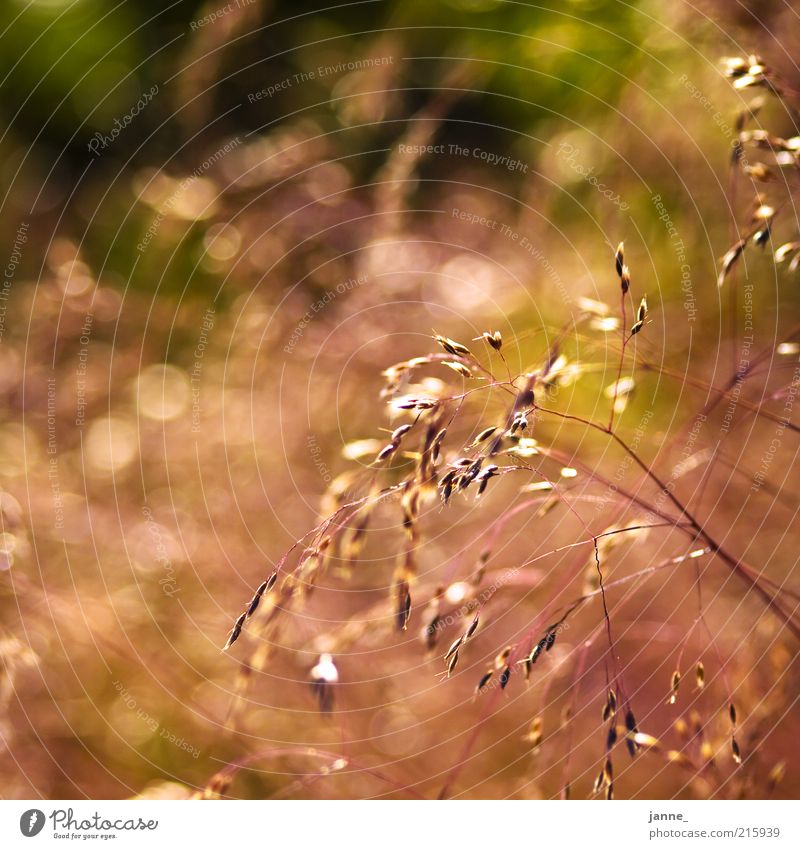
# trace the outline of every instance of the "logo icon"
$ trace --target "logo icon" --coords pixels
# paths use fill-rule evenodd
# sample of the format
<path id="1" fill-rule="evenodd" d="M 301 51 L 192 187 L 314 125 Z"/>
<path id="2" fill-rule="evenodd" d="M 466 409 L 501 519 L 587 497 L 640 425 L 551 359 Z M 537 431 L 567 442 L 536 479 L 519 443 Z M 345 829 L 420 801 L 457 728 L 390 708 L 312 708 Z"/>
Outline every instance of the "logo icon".
<path id="1" fill-rule="evenodd" d="M 20 818 L 20 829 L 22 834 L 26 836 L 31 837 L 38 835 L 44 827 L 45 821 L 45 815 L 41 810 L 35 809 L 31 809 L 24 812 Z"/>

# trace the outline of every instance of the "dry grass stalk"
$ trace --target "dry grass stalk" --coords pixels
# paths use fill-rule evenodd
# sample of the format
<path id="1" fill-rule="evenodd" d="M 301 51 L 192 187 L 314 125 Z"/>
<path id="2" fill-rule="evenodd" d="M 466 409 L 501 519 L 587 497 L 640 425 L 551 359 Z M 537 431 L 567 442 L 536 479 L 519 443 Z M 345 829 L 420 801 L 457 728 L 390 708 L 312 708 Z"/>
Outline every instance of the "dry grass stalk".
<path id="1" fill-rule="evenodd" d="M 417 620 L 423 652 L 436 652 L 446 632 L 443 679 L 453 678 L 473 640 L 480 641 L 482 613 L 506 591 L 501 587 L 484 588 L 492 542 L 480 552 L 477 566 L 461 579 L 420 579 L 419 559 L 424 558 L 424 525 L 429 510 L 455 511 L 467 496 L 481 497 L 525 475 L 524 491 L 537 501 L 538 519 L 560 507 L 583 524 L 586 536 L 574 545 L 592 545 L 594 574 L 586 592 L 571 604 L 549 601 L 525 634 L 499 652 L 474 684 L 474 694 L 489 712 L 498 695 L 540 675 L 540 660 L 553 650 L 568 620 L 595 598 L 602 604 L 601 625 L 609 644 L 603 655 L 608 670 L 603 711 L 604 762 L 593 789 L 611 799 L 615 793 L 614 751 L 621 740 L 632 758 L 642 749 L 663 755 L 667 763 L 703 774 L 714 762 L 715 749 L 699 716 L 676 722 L 676 734 L 686 736 L 684 749 L 669 748 L 639 729 L 621 668 L 612 629 L 614 608 L 606 592 L 627 580 L 607 582 L 603 572 L 612 537 L 651 528 L 665 528 L 688 536 L 692 550 L 642 571 L 640 577 L 666 568 L 677 569 L 700 556 L 712 557 L 744 582 L 794 635 L 800 636 L 798 616 L 771 581 L 723 547 L 654 467 L 648 464 L 620 433 L 615 417 L 635 384 L 621 380 L 626 361 L 636 366 L 636 348 L 650 316 L 647 298 L 641 296 L 629 330 L 626 321 L 627 300 L 632 297 L 632 276 L 620 241 L 612 262 L 619 282 L 619 318 L 599 331 L 591 322 L 612 315 L 604 304 L 588 303 L 581 320 L 605 336 L 607 328 L 618 334 L 620 353 L 616 378 L 602 400 L 611 402 L 607 424 L 556 408 L 553 395 L 563 380 L 581 378 L 587 366 L 570 363 L 567 339 L 572 325 L 566 325 L 528 367 L 515 376 L 509 371 L 501 332 L 485 330 L 475 341 L 485 341 L 478 354 L 456 339 L 434 331 L 432 341 L 440 350 L 389 365 L 380 395 L 391 415 L 390 435 L 359 478 L 348 478 L 349 501 L 335 484 L 326 497 L 333 513 L 288 551 L 236 617 L 224 648 L 229 651 L 251 627 L 254 637 L 267 641 L 294 610 L 299 610 L 334 561 L 351 569 L 362 557 L 372 519 L 399 506 L 399 546 L 388 601 L 373 617 L 403 633 Z M 606 439 L 659 495 L 659 499 L 614 484 L 614 505 L 648 513 L 655 521 L 592 531 L 571 497 L 571 483 L 577 476 L 607 489 L 611 483 L 593 459 L 570 456 L 549 440 L 541 422 L 572 425 Z M 763 247 L 770 239 L 779 207 L 759 195 L 746 234 L 723 256 L 719 285 L 731 275 L 749 243 Z M 800 144 L 745 129 L 757 106 L 737 120 L 739 151 L 753 148 L 796 158 Z M 333 711 L 333 691 L 340 678 L 331 653 L 322 653 L 310 676 L 321 712 Z M 760 86 L 778 98 L 785 96 L 772 82 L 771 70 L 752 59 L 728 66 L 738 88 Z M 347 625 L 327 635 L 331 650 L 339 651 L 363 637 L 365 626 Z M 800 239 L 778 247 L 774 259 L 800 261 Z M 729 704 L 731 752 L 740 764 L 736 709 Z M 537 715 L 526 738 L 537 751 L 542 743 L 542 717 Z M 681 679 L 680 662 L 670 678 L 669 706 L 677 703 Z M 706 687 L 705 668 L 699 661 L 694 670 L 698 692 Z M 263 656 L 245 665 L 246 678 L 265 661 Z M 460 768 L 455 766 L 441 792 L 446 795 Z M 494 374 L 493 363 L 500 359 L 508 374 Z M 436 380 L 424 377 L 426 370 L 438 369 Z M 446 370 L 450 383 L 437 376 Z M 501 529 L 508 517 L 495 520 Z M 757 405 L 754 415 L 767 414 Z M 521 665 L 525 675 L 512 674 Z"/>

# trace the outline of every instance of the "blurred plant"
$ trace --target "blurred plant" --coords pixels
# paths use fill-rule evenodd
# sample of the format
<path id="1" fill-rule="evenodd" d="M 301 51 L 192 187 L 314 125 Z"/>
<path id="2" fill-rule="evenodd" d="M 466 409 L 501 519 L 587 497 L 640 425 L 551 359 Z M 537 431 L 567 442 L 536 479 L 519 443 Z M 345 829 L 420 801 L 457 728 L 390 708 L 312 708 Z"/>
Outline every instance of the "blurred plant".
<path id="1" fill-rule="evenodd" d="M 181 3 L 153 17 L 148 9 L 33 4 L 9 28 L 3 103 L 12 120 L 7 138 L 9 266 L 0 313 L 2 495 L 0 499 L 0 746 L 9 797 L 450 796 L 634 795 L 757 796 L 797 793 L 798 774 L 784 752 L 797 730 L 796 565 L 784 513 L 797 514 L 791 472 L 800 341 L 794 331 L 757 350 L 741 338 L 740 275 L 793 211 L 796 93 L 757 57 L 728 63 L 741 96 L 766 95 L 745 108 L 734 131 L 689 79 L 706 61 L 678 39 L 651 39 L 647 9 L 601 0 L 567 18 L 561 5 L 388 3 L 351 7 L 255 3 L 204 26 L 217 4 Z M 757 196 L 726 244 L 744 243 L 723 265 L 735 358 L 729 374 L 720 376 L 715 251 L 704 256 L 700 233 L 722 242 L 718 177 L 702 173 L 711 133 L 738 137 L 731 164 L 730 209 L 743 178 Z M 774 322 L 769 296 L 757 287 L 758 326 L 780 334 L 796 297 L 785 285 Z M 592 230 L 609 211 L 625 243 L 597 264 Z M 242 594 L 247 596 L 219 662 L 220 620 Z M 666 165 L 679 178 L 642 193 L 638 177 Z M 477 148 L 525 166 L 527 178 L 474 158 Z M 94 132 L 110 137 L 117 119 L 127 126 L 99 157 L 86 151 Z M 775 258 L 795 270 L 800 242 L 792 231 Z M 581 154 L 580 170 L 556 158 L 546 138 Z M 474 154 L 410 155 L 432 144 Z M 127 124 L 135 104 L 157 84 L 159 94 Z M 595 167 L 624 206 L 599 193 Z M 792 56 L 791 28 L 770 20 Z M 308 500 L 328 483 L 318 514 Z M 562 240 L 578 230 L 580 256 Z M 772 441 L 759 465 L 758 436 Z M 676 87 L 669 65 L 687 72 Z"/>
<path id="2" fill-rule="evenodd" d="M 602 766 L 591 791 L 612 799 L 615 787 L 614 759 L 622 743 L 633 759 L 643 750 L 686 772 L 690 781 L 701 780 L 710 795 L 732 792 L 715 759 L 723 747 L 736 767 L 749 756 L 740 742 L 740 721 L 726 667 L 707 619 L 701 588 L 711 562 L 719 562 L 753 594 L 795 639 L 800 638 L 799 596 L 721 543 L 703 517 L 639 451 L 640 434 L 619 424 L 635 382 L 622 368 L 648 370 L 671 378 L 669 367 L 637 362 L 637 343 L 648 333 L 649 302 L 636 291 L 621 243 L 613 256 L 621 297 L 618 318 L 607 304 L 583 299 L 578 320 L 561 327 L 537 363 L 512 375 L 502 333 L 489 329 L 476 339 L 485 353 L 435 332 L 432 339 L 442 352 L 425 352 L 387 367 L 381 396 L 389 410 L 389 437 L 362 471 L 345 473 L 332 483 L 324 500 L 330 514 L 285 553 L 234 623 L 225 648 L 232 648 L 246 630 L 257 646 L 243 668 L 228 723 L 232 726 L 246 705 L 246 686 L 253 673 L 264 672 L 280 641 L 281 622 L 300 612 L 327 571 L 343 578 L 352 573 L 364 551 L 371 521 L 383 547 L 398 550 L 387 605 L 325 632 L 314 643 L 325 648 L 311 675 L 323 711 L 331 710 L 340 677 L 333 658 L 372 629 L 417 630 L 423 652 L 442 654 L 442 677 L 452 678 L 493 615 L 499 618 L 517 587 L 513 576 L 563 549 L 588 550 L 572 570 L 563 575 L 523 634 L 512 640 L 475 679 L 475 696 L 487 700 L 459 759 L 448 772 L 438 795 L 449 796 L 484 724 L 504 690 L 533 677 L 576 612 L 598 601 L 601 614 L 579 649 L 571 703 L 562 717 L 562 728 L 569 728 L 589 648 L 601 634 L 606 645 L 595 663 L 606 671 L 602 699 L 603 743 Z M 695 710 L 674 724 L 679 743 L 673 746 L 640 729 L 633 705 L 637 685 L 630 682 L 615 633 L 610 589 L 630 585 L 626 598 L 654 574 L 695 568 L 697 616 L 685 631 L 664 698 L 669 706 L 679 701 L 686 645 L 694 629 L 704 630 L 725 690 L 725 700 L 705 719 Z M 452 512 L 456 499 L 481 498 L 493 487 L 509 487 L 521 476 L 523 501 L 502 507 L 486 519 L 481 549 L 467 569 L 458 561 L 443 569 L 419 570 L 426 532 L 440 505 Z M 539 519 L 561 506 L 584 528 L 578 540 L 518 562 L 509 576 L 491 571 L 494 548 L 503 529 L 516 517 L 533 510 Z M 775 356 L 776 345 L 754 354 L 744 375 L 739 369 L 723 390 L 699 381 L 712 399 L 672 436 L 667 447 L 674 445 L 724 401 L 741 403 L 754 414 L 798 428 L 767 408 L 779 391 L 752 405 L 734 392 L 736 382 L 758 374 L 757 367 Z M 614 546 L 625 537 L 639 538 L 655 529 L 685 537 L 669 557 L 608 581 Z M 576 425 L 609 441 L 642 476 L 635 486 L 623 487 L 605 471 L 595 442 L 575 453 L 547 431 L 547 420 Z M 603 420 L 558 408 L 558 390 L 616 357 L 616 380 L 605 388 L 597 404 L 609 403 L 608 418 Z M 748 144 L 774 153 L 780 164 L 796 167 L 799 144 L 743 128 L 758 107 L 752 104 L 739 120 L 740 137 L 733 156 L 741 164 Z M 760 197 L 750 232 L 724 257 L 720 285 L 748 243 L 768 242 L 776 210 Z M 787 94 L 776 85 L 762 61 L 728 60 L 728 72 L 738 88 L 762 85 L 783 102 Z M 598 499 L 587 491 L 600 488 L 600 505 L 614 508 L 616 520 L 600 532 L 580 511 L 581 503 Z M 542 746 L 544 718 L 537 714 L 525 739 L 535 751 Z M 565 351 L 571 338 L 597 353 L 596 359 L 571 359 Z M 697 692 L 706 688 L 708 659 L 692 661 Z M 562 796 L 570 797 L 571 732 L 567 734 Z M 582 574 L 585 591 L 566 604 L 563 595 Z M 779 262 L 796 249 L 795 266 L 800 262 L 800 243 L 790 243 L 775 253 Z M 375 449 L 373 440 L 350 446 L 353 458 Z M 800 339 L 799 327 L 781 344 L 795 347 Z M 753 177 L 770 173 L 750 163 L 746 172 Z M 735 793 L 758 792 L 744 779 Z M 718 714 L 725 715 L 725 729 L 715 722 Z M 636 318 L 628 325 L 629 304 Z"/>
<path id="3" fill-rule="evenodd" d="M 760 57 L 753 55 L 746 58 L 732 57 L 725 60 L 725 72 L 736 90 L 765 89 L 767 97 L 772 97 L 782 106 L 795 134 L 785 139 L 763 128 L 747 129 L 765 106 L 765 96 L 759 96 L 750 101 L 737 115 L 735 126 L 738 135 L 733 144 L 731 162 L 749 179 L 754 189 L 753 211 L 743 234 L 723 257 L 717 284 L 722 286 L 749 244 L 763 248 L 770 242 L 775 219 L 790 200 L 795 189 L 791 182 L 800 167 L 800 118 L 790 98 L 796 96 Z M 793 273 L 800 264 L 800 243 L 796 239 L 783 244 L 773 251 L 776 263 L 782 263 L 791 257 L 788 267 Z M 782 198 L 770 199 L 763 193 L 770 187 L 784 194 Z M 756 187 L 762 183 L 763 189 Z"/>

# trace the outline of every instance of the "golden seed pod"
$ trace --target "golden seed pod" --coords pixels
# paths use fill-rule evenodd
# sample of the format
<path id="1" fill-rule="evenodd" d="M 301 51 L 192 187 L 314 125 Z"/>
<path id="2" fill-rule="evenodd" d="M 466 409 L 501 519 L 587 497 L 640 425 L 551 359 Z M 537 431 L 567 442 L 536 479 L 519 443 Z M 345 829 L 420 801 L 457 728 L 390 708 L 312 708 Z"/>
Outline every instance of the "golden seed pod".
<path id="1" fill-rule="evenodd" d="M 671 682 L 671 693 L 668 702 L 669 706 L 676 703 L 681 677 L 680 670 L 676 670 L 672 673 Z"/>
<path id="2" fill-rule="evenodd" d="M 696 682 L 698 689 L 702 689 L 705 684 L 705 671 L 703 662 L 698 662 L 696 666 L 695 673 Z"/>
<path id="3" fill-rule="evenodd" d="M 619 277 L 622 277 L 625 268 L 624 261 L 624 242 L 621 241 L 617 247 L 615 254 L 615 261 L 616 271 Z"/>

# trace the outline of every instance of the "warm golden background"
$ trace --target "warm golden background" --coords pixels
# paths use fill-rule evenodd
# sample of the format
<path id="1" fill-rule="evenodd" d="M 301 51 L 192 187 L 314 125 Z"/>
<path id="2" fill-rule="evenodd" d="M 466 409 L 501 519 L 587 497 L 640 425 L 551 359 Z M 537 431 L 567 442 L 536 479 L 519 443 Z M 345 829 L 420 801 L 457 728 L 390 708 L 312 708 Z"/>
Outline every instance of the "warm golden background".
<path id="1" fill-rule="evenodd" d="M 729 170 L 736 113 L 752 98 L 725 79 L 720 58 L 760 53 L 791 89 L 800 89 L 798 3 L 577 0 L 533 4 L 480 0 L 377 0 L 318 11 L 306 2 L 121 3 L 3 0 L 0 57 L 3 272 L 0 291 L 0 511 L 0 762 L 5 798 L 189 796 L 221 772 L 235 776 L 224 796 L 337 798 L 437 796 L 537 798 L 589 796 L 604 755 L 605 633 L 597 599 L 580 610 L 526 685 L 517 673 L 506 690 L 471 699 L 480 673 L 550 605 L 566 603 L 593 586 L 591 547 L 567 549 L 517 570 L 522 563 L 609 527 L 605 488 L 592 482 L 587 465 L 659 502 L 659 495 L 603 436 L 566 420 L 537 420 L 536 437 L 576 461 L 575 509 L 521 510 L 503 527 L 486 583 L 515 570 L 486 607 L 483 624 L 452 678 L 443 680 L 441 654 L 460 631 L 455 624 L 429 657 L 418 637 L 425 602 L 438 584 L 462 581 L 473 569 L 491 528 L 521 500 L 522 475 L 494 481 L 483 499 L 426 505 L 410 630 L 393 631 L 391 578 L 401 537 L 396 509 L 377 512 L 357 562 L 331 566 L 305 608 L 287 617 L 263 671 L 255 672 L 233 723 L 225 719 L 257 632 L 221 653 L 231 622 L 288 546 L 324 516 L 328 484 L 372 458 L 346 459 L 355 440 L 386 440 L 382 370 L 396 361 L 434 351 L 433 330 L 468 344 L 488 363 L 488 347 L 471 339 L 497 328 L 513 374 L 541 367 L 557 330 L 577 320 L 583 297 L 618 306 L 613 249 L 624 238 L 635 303 L 646 293 L 651 316 L 623 373 L 636 382 L 618 421 L 622 433 L 726 546 L 774 582 L 787 609 L 797 608 L 797 437 L 788 426 L 797 349 L 781 347 L 797 320 L 798 279 L 756 249 L 718 291 L 719 259 L 747 226 L 756 189 L 780 203 L 773 248 L 797 234 L 791 192 L 798 170 L 762 186 Z M 703 558 L 700 609 L 693 564 L 608 590 L 617 650 L 640 728 L 695 764 L 669 763 L 663 752 L 615 753 L 617 797 L 797 797 L 798 642 L 717 559 Z M 573 327 L 562 349 L 568 361 L 549 406 L 606 422 L 620 338 L 612 320 Z M 701 546 L 668 527 L 604 550 L 607 582 Z M 769 354 L 738 387 L 730 421 L 726 399 L 692 439 L 693 416 L 734 377 L 749 333 L 753 352 Z M 341 677 L 332 717 L 320 716 L 307 678 L 321 651 L 331 649 Z M 769 102 L 752 126 L 795 137 L 790 110 Z M 728 691 L 737 703 L 742 766 L 730 757 Z M 498 407 L 476 403 L 474 425 L 495 423 Z M 684 675 L 675 705 L 667 705 L 675 668 Z M 539 715 L 544 739 L 534 746 L 529 725 Z M 419 157 L 399 145 L 440 145 Z M 696 662 L 706 666 L 705 688 L 695 687 Z M 463 221 L 455 209 L 497 224 Z M 763 485 L 752 485 L 769 454 Z"/>

